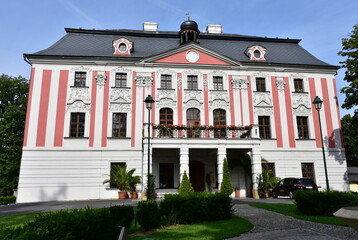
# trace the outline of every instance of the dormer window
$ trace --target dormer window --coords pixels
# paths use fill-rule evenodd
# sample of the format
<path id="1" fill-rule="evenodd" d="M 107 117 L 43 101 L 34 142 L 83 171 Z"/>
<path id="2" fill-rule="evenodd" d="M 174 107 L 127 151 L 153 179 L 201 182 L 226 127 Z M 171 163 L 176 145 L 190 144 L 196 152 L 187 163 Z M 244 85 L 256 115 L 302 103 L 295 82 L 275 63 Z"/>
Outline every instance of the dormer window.
<path id="1" fill-rule="evenodd" d="M 250 47 L 245 51 L 245 54 L 249 57 L 251 61 L 266 61 L 265 57 L 264 56 L 266 52 L 266 49 L 263 47 L 259 45 L 255 45 Z"/>
<path id="2" fill-rule="evenodd" d="M 116 55 L 131 55 L 131 52 L 133 52 L 133 42 L 130 41 L 124 38 L 121 38 L 113 42 L 114 52 L 113 54 Z"/>

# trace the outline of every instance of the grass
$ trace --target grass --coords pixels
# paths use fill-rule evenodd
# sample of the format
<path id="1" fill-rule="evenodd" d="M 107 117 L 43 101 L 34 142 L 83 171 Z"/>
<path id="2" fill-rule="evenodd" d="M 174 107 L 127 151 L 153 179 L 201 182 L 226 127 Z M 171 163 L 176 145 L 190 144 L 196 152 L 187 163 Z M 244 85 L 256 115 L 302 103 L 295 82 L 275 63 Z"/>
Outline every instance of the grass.
<path id="1" fill-rule="evenodd" d="M 22 225 L 28 221 L 32 220 L 35 216 L 39 214 L 40 213 L 27 213 L 23 214 L 5 215 L 0 216 L 0 226 L 7 227 L 17 227 Z"/>
<path id="2" fill-rule="evenodd" d="M 299 219 L 307 221 L 340 226 L 347 226 L 346 224 L 337 218 L 333 217 L 321 216 L 312 216 L 299 213 L 295 204 L 282 204 L 280 203 L 276 204 L 256 203 L 254 204 L 250 204 L 250 207 L 251 206 L 279 213 Z"/>
<path id="3" fill-rule="evenodd" d="M 248 221 L 241 218 L 237 216 L 233 216 L 233 218 L 228 220 L 217 221 L 211 222 L 203 222 L 190 225 L 183 225 L 168 227 L 160 229 L 153 233 L 145 236 L 140 236 L 129 238 L 136 240 L 149 238 L 165 240 L 179 239 L 194 240 L 218 240 L 238 236 L 252 229 L 253 225 Z"/>

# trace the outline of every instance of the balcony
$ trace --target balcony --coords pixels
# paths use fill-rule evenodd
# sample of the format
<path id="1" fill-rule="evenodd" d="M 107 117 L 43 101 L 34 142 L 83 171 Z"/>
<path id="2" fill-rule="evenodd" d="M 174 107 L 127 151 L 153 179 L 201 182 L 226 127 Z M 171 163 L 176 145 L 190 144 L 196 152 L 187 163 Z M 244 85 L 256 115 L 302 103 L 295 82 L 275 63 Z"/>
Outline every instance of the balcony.
<path id="1" fill-rule="evenodd" d="M 239 126 L 197 126 L 191 127 L 180 125 L 153 125 L 153 130 L 152 134 L 153 138 L 168 138 L 191 139 L 195 138 L 202 139 L 213 139 L 217 138 L 232 139 L 246 139 L 257 138 L 257 133 L 258 131 L 256 125 L 243 127 Z"/>

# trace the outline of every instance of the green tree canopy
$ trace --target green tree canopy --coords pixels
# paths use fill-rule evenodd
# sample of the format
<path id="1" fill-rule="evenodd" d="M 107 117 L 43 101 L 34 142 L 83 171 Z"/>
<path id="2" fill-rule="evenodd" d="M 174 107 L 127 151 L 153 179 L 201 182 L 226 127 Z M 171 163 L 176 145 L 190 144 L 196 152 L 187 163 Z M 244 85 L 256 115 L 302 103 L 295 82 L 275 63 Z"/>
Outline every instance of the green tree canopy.
<path id="1" fill-rule="evenodd" d="M 226 195 L 231 195 L 231 194 L 233 191 L 230 174 L 230 172 L 227 159 L 225 157 L 223 165 L 223 180 L 222 180 L 220 192 Z"/>
<path id="2" fill-rule="evenodd" d="M 27 80 L 21 76 L 17 77 L 13 77 L 3 74 L 0 77 L 0 195 L 11 195 L 13 190 L 17 188 L 18 178 L 21 158 L 24 129 L 26 114 L 26 110 L 28 95 L 28 91 L 29 85 Z"/>
<path id="3" fill-rule="evenodd" d="M 186 171 L 184 171 L 184 172 L 181 183 L 179 187 L 179 194 L 184 194 L 192 192 L 194 192 L 194 190 L 190 181 L 186 173 Z"/>
<path id="4" fill-rule="evenodd" d="M 346 157 L 348 166 L 357 166 L 358 168 L 358 113 L 357 113 L 352 118 L 350 114 L 345 115 L 341 120 L 343 137 Z"/>
<path id="5" fill-rule="evenodd" d="M 348 86 L 341 89 L 341 93 L 343 93 L 347 96 L 342 106 L 343 108 L 350 109 L 358 105 L 358 24 L 353 26 L 353 31 L 350 33 L 349 38 L 342 38 L 342 50 L 338 54 L 347 59 L 342 62 L 342 68 L 346 68 L 344 80 L 348 82 Z"/>

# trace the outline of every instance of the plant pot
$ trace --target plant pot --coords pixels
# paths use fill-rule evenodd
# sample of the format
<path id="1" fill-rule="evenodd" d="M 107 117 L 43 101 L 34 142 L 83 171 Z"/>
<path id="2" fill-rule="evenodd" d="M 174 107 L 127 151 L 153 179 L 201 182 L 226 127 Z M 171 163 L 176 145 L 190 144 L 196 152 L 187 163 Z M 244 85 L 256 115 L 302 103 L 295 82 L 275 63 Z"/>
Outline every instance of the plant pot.
<path id="1" fill-rule="evenodd" d="M 119 191 L 118 194 L 118 199 L 128 199 L 129 197 L 128 198 L 128 193 L 125 191 Z"/>
<path id="2" fill-rule="evenodd" d="M 138 193 L 136 192 L 131 192 L 130 195 L 131 195 L 131 199 L 137 199 L 138 197 Z"/>
<path id="3" fill-rule="evenodd" d="M 239 198 L 240 196 L 240 189 L 235 189 L 235 198 Z"/>

